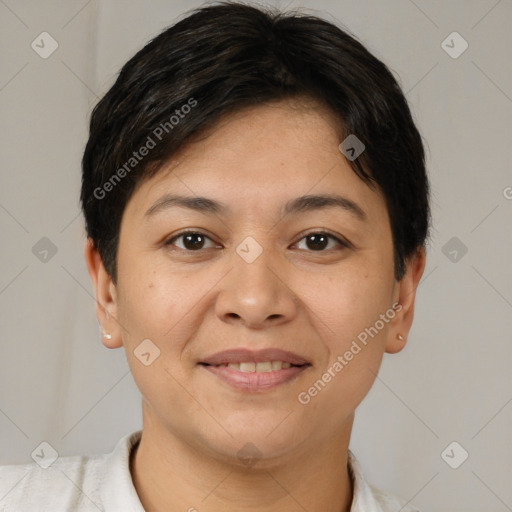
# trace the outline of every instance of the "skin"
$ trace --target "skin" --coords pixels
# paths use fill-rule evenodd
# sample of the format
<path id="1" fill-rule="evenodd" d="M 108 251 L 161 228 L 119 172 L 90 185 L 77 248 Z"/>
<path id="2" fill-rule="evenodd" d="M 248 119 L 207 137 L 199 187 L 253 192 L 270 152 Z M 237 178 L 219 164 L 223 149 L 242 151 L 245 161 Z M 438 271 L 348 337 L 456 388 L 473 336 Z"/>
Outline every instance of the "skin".
<path id="1" fill-rule="evenodd" d="M 86 243 L 85 257 L 96 293 L 98 322 L 113 337 L 102 341 L 108 348 L 125 348 L 130 369 L 143 398 L 143 435 L 131 466 L 134 484 L 145 510 L 252 511 L 349 511 L 352 498 L 352 484 L 347 469 L 347 454 L 355 409 L 371 388 L 385 352 L 396 353 L 404 347 L 413 318 L 415 292 L 426 263 L 422 248 L 407 263 L 406 275 L 397 283 L 394 274 L 391 230 L 384 197 L 357 177 L 338 148 L 341 141 L 334 116 L 317 105 L 283 101 L 248 109 L 228 116 L 206 136 L 184 148 L 152 178 L 142 183 L 128 203 L 122 218 L 118 255 L 118 280 L 115 286 L 91 243 Z M 207 356 L 231 348 L 261 349 L 272 346 L 297 353 L 312 365 L 291 381 L 264 392 L 252 393 L 236 390 L 197 364 Z M 374 324 L 396 302 L 403 307 L 356 356 L 306 406 L 298 402 L 299 393 L 307 390 L 351 345 L 358 334 Z M 288 201 L 303 195 L 335 193 L 351 200 L 365 212 L 364 221 L 346 209 L 333 207 L 282 215 L 281 208 Z M 146 218 L 144 214 L 165 193 L 206 197 L 227 204 L 232 212 L 214 214 L 173 207 Z M 136 358 L 133 351 L 147 337 L 160 349 L 160 356 L 147 367 Z M 264 251 L 253 263 L 246 263 L 235 250 L 248 235 L 254 238 Z M 187 229 L 204 233 L 208 238 L 193 251 L 182 237 L 164 245 L 173 235 Z M 304 237 L 311 233 L 326 233 L 348 242 L 348 248 L 333 239 L 319 250 Z M 249 442 L 259 450 L 257 460 L 249 466 L 236 455 Z"/>

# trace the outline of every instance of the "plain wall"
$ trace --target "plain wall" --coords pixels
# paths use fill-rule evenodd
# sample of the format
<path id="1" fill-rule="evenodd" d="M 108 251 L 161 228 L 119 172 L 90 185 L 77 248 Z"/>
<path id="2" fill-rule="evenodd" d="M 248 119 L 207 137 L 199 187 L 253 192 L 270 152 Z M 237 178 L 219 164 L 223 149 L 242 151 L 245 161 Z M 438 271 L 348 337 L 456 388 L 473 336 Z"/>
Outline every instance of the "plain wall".
<path id="1" fill-rule="evenodd" d="M 386 355 L 378 379 L 357 414 L 351 446 L 371 482 L 411 500 L 426 512 L 499 512 L 512 509 L 512 276 L 512 62 L 510 58 L 512 3 L 505 0 L 465 0 L 312 1 L 266 2 L 284 8 L 302 6 L 349 29 L 399 77 L 427 146 L 432 192 L 433 226 L 426 271 L 418 291 L 415 321 L 406 349 L 398 355 Z M 60 456 L 109 452 L 121 436 L 141 427 L 140 395 L 130 375 L 123 350 L 108 350 L 100 343 L 93 290 L 83 258 L 84 228 L 79 208 L 80 162 L 87 136 L 89 112 L 113 82 L 121 66 L 140 47 L 200 1 L 49 1 L 7 0 L 0 3 L 0 115 L 1 130 L 0 218 L 1 234 L 0 269 L 0 464 L 31 462 L 30 452 L 44 440 L 56 448 Z M 454 440 L 470 454 L 466 462 L 455 470 L 447 465 L 440 454 Z M 58 49 L 45 60 L 31 48 L 31 42 L 45 30 L 58 42 Z M 456 59 L 447 54 L 440 43 L 455 30 L 469 43 L 468 49 Z M 32 252 L 34 248 L 46 236 L 58 251 L 44 263 Z"/>

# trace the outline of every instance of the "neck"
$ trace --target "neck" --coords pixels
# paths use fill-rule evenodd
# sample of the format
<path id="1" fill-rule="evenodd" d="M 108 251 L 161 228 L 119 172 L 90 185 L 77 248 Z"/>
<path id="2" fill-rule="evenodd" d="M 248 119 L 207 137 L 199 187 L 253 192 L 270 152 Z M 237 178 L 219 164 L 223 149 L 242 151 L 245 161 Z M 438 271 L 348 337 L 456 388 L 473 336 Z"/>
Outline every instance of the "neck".
<path id="1" fill-rule="evenodd" d="M 276 461 L 262 460 L 252 466 L 242 466 L 240 462 L 214 457 L 188 444 L 159 424 L 145 419 L 141 441 L 132 454 L 130 468 L 134 485 L 145 510 L 155 512 L 174 510 L 209 512 L 232 512 L 242 510 L 249 512 L 293 512 L 306 510 L 310 512 L 349 512 L 352 501 L 352 484 L 347 465 L 349 435 L 337 436 L 319 446 L 313 446 Z"/>

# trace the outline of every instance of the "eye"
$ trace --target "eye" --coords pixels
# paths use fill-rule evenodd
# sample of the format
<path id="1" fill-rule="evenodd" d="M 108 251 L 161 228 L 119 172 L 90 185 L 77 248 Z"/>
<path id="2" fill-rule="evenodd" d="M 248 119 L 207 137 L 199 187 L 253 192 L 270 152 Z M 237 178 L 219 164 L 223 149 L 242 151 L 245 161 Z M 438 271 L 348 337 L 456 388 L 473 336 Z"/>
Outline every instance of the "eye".
<path id="1" fill-rule="evenodd" d="M 324 252 L 325 248 L 330 249 L 333 247 L 328 247 L 330 242 L 330 241 L 334 241 L 336 245 L 346 248 L 350 247 L 348 243 L 326 232 L 311 232 L 302 238 L 297 244 L 297 247 L 305 239 L 306 250 L 307 249 L 318 252 Z M 298 247 L 303 250 L 303 247 Z"/>
<path id="2" fill-rule="evenodd" d="M 214 243 L 208 236 L 201 232 L 193 231 L 186 231 L 174 236 L 164 243 L 168 246 L 174 245 L 180 249 L 188 251 L 196 251 L 207 248 L 220 247 Z M 211 243 L 210 247 L 205 247 L 207 240 Z M 175 242 L 181 240 L 182 240 L 181 247 L 180 244 Z"/>
<path id="3" fill-rule="evenodd" d="M 223 248 L 215 243 L 210 237 L 203 233 L 198 231 L 187 231 L 175 235 L 164 243 L 167 246 L 174 246 L 182 250 L 190 252 L 196 252 L 203 249 L 214 248 Z M 350 247 L 349 243 L 327 232 L 311 232 L 306 235 L 296 244 L 299 249 L 317 252 L 324 252 L 337 246 L 348 248 Z M 304 246 L 300 247 L 301 243 Z"/>

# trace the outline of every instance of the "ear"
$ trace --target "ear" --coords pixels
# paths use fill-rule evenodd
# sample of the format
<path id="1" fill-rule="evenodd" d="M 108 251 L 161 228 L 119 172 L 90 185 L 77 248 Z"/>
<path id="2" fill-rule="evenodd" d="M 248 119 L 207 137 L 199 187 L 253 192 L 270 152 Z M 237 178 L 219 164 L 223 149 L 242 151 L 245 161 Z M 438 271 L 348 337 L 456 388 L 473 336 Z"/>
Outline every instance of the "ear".
<path id="1" fill-rule="evenodd" d="M 391 353 L 396 353 L 403 349 L 407 341 L 408 334 L 412 324 L 414 313 L 414 307 L 416 291 L 425 267 L 426 257 L 424 248 L 419 248 L 415 254 L 406 262 L 406 270 L 404 275 L 400 281 L 396 283 L 394 297 L 394 304 L 398 304 L 395 309 L 396 314 L 392 321 L 388 333 L 388 339 L 386 345 L 386 352 Z"/>
<path id="2" fill-rule="evenodd" d="M 118 312 L 117 291 L 110 275 L 106 272 L 100 255 L 89 237 L 85 244 L 84 254 L 88 270 L 90 276 L 95 290 L 96 304 L 96 312 L 98 320 L 100 324 L 101 331 L 110 335 L 110 339 L 102 335 L 102 343 L 108 348 L 118 348 L 122 346 L 121 328 L 117 320 Z"/>

